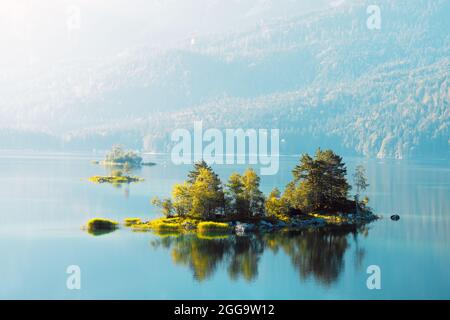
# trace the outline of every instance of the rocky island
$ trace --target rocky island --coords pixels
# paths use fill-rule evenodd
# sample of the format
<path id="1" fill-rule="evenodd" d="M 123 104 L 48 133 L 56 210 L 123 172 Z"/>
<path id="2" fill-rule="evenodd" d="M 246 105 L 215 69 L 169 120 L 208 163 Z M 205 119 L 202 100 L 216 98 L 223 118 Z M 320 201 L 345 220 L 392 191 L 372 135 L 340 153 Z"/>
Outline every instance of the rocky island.
<path id="1" fill-rule="evenodd" d="M 94 164 L 98 164 L 106 166 L 117 167 L 121 167 L 126 169 L 144 166 L 152 166 L 157 164 L 151 162 L 143 162 L 143 158 L 134 151 L 130 150 L 126 150 L 120 145 L 114 145 L 110 151 L 106 154 L 105 158 L 101 161 L 93 161 Z"/>
<path id="2" fill-rule="evenodd" d="M 243 174 L 233 173 L 225 185 L 207 163 L 202 161 L 195 164 L 186 181 L 173 187 L 172 197 L 164 199 L 154 198 L 151 203 L 160 208 L 164 217 L 145 221 L 140 218 L 129 218 L 124 220 L 124 225 L 136 231 L 153 231 L 160 234 L 175 233 L 197 233 L 205 235 L 215 235 L 235 233 L 240 234 L 248 232 L 270 232 L 281 230 L 362 225 L 372 222 L 378 218 L 367 205 L 369 200 L 366 196 L 361 202 L 358 194 L 368 186 L 363 167 L 358 166 L 353 176 L 354 184 L 357 190 L 353 200 L 349 198 L 350 185 L 346 179 L 347 169 L 341 158 L 332 151 L 318 149 L 314 157 L 307 154 L 302 155 L 299 162 L 292 172 L 294 178 L 287 184 L 283 194 L 276 188 L 266 197 L 260 190 L 260 178 L 253 169 L 246 170 Z M 94 218 L 89 224 L 107 229 L 115 229 L 119 222 L 111 221 L 109 226 L 104 223 L 104 219 L 97 226 Z"/>

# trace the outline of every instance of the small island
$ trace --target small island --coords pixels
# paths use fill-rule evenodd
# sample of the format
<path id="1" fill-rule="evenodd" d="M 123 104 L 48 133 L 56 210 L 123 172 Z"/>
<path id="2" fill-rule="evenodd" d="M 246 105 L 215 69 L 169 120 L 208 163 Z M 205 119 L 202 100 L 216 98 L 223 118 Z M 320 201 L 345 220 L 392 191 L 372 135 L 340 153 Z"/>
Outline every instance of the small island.
<path id="1" fill-rule="evenodd" d="M 378 218 L 367 205 L 369 200 L 366 196 L 361 202 L 358 194 L 368 186 L 363 166 L 357 166 L 353 177 L 357 192 L 353 200 L 349 198 L 350 185 L 346 179 L 347 169 L 340 156 L 329 150 L 318 149 L 314 157 L 307 154 L 302 155 L 299 162 L 292 171 L 293 179 L 286 186 L 283 193 L 276 188 L 266 197 L 260 189 L 260 178 L 253 169 L 247 169 L 243 174 L 233 173 L 229 178 L 227 183 L 223 184 L 219 177 L 207 163 L 203 161 L 194 164 L 194 168 L 189 173 L 186 182 L 173 186 L 172 197 L 165 199 L 153 198 L 152 203 L 160 208 L 164 217 L 147 221 L 137 218 L 127 218 L 124 224 L 136 231 L 153 231 L 161 234 L 184 233 L 194 232 L 205 235 L 238 234 L 249 232 L 270 232 L 281 230 L 362 225 L 372 222 Z M 115 226 L 118 222 L 110 221 Z"/>
<path id="2" fill-rule="evenodd" d="M 144 181 L 144 179 L 137 176 L 124 175 L 124 172 L 128 174 L 133 171 L 133 169 L 143 166 L 152 166 L 156 163 L 148 162 L 143 162 L 141 157 L 135 152 L 130 150 L 125 151 L 121 145 L 114 145 L 111 150 L 106 155 L 104 161 L 92 161 L 93 164 L 99 164 L 107 167 L 111 169 L 111 174 L 104 176 L 93 176 L 88 179 L 92 182 L 99 184 L 108 183 L 120 186 L 121 184 Z"/>
<path id="3" fill-rule="evenodd" d="M 143 162 L 143 158 L 134 151 L 130 150 L 124 150 L 123 146 L 119 145 L 114 145 L 110 151 L 106 155 L 104 160 L 100 161 L 93 161 L 94 164 L 98 164 L 106 166 L 117 167 L 123 167 L 125 170 L 137 167 L 146 166 L 153 166 L 157 164 L 150 162 Z"/>
<path id="4" fill-rule="evenodd" d="M 86 225 L 82 228 L 87 232 L 92 235 L 97 236 L 105 234 L 112 232 L 118 228 L 119 224 L 119 223 L 112 220 L 100 218 L 96 218 L 89 220 Z"/>
<path id="5" fill-rule="evenodd" d="M 123 175 L 123 172 L 119 170 L 112 170 L 111 175 L 105 176 L 93 176 L 89 178 L 89 181 L 99 184 L 106 183 L 116 184 L 120 184 L 145 181 L 144 180 L 144 179 L 140 177 L 136 176 L 131 176 Z"/>

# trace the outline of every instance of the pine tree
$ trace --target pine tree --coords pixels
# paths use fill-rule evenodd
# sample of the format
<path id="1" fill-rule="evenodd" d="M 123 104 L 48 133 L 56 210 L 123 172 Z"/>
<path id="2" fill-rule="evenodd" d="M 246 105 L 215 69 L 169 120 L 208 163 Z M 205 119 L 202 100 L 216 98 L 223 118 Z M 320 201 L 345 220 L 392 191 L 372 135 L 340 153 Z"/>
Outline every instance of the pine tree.
<path id="1" fill-rule="evenodd" d="M 194 183 L 201 169 L 205 169 L 208 170 L 214 174 L 217 179 L 218 179 L 218 175 L 214 173 L 214 172 L 210 166 L 203 160 L 197 162 L 196 163 L 195 161 L 193 170 L 191 170 L 188 174 L 188 179 L 187 181 L 192 184 Z"/>
<path id="2" fill-rule="evenodd" d="M 286 188 L 285 195 L 292 207 L 304 211 L 327 209 L 334 209 L 346 201 L 350 185 L 347 183 L 346 176 L 347 171 L 341 157 L 337 155 L 331 150 L 325 150 L 317 149 L 314 159 L 307 154 L 302 155 L 299 164 L 293 169 L 293 180 Z"/>
<path id="3" fill-rule="evenodd" d="M 192 202 L 192 206 L 190 209 L 190 215 L 207 219 L 213 217 L 217 214 L 223 213 L 224 205 L 224 192 L 220 181 L 212 170 L 201 167 L 195 181 L 190 187 L 190 191 Z"/>
<path id="4" fill-rule="evenodd" d="M 359 202 L 359 194 L 361 191 L 365 191 L 369 184 L 367 183 L 367 179 L 365 173 L 365 169 L 362 165 L 358 165 L 355 169 L 355 171 L 353 175 L 353 181 L 357 189 L 357 191 L 355 195 L 355 204 L 356 212 L 359 213 L 360 205 L 365 206 L 366 206 L 370 199 L 366 196 L 362 203 Z"/>
<path id="5" fill-rule="evenodd" d="M 243 191 L 242 176 L 237 173 L 233 173 L 229 178 L 228 182 L 226 186 L 226 192 L 225 190 L 226 195 L 227 207 L 227 213 L 234 215 L 237 215 L 244 210 L 245 206 L 243 196 Z"/>
<path id="6" fill-rule="evenodd" d="M 259 190 L 260 182 L 260 178 L 253 169 L 247 169 L 242 176 L 236 173 L 232 174 L 229 179 L 226 192 L 229 209 L 232 214 L 244 217 L 248 217 L 265 214 L 264 208 L 265 200 L 263 193 Z"/>
<path id="7" fill-rule="evenodd" d="M 355 171 L 353 175 L 353 181 L 357 189 L 357 193 L 358 195 L 361 191 L 365 191 L 369 184 L 367 183 L 366 172 L 365 168 L 361 165 L 358 165 L 355 169 Z"/>
<path id="8" fill-rule="evenodd" d="M 289 203 L 286 197 L 281 195 L 280 189 L 276 188 L 271 192 L 266 200 L 265 204 L 265 208 L 267 216 L 272 217 L 278 218 L 279 219 L 285 216 L 289 213 Z"/>
<path id="9" fill-rule="evenodd" d="M 260 178 L 253 169 L 250 168 L 245 171 L 242 177 L 243 191 L 243 195 L 246 206 L 246 214 L 250 216 L 259 216 L 264 214 L 264 210 L 265 198 L 263 194 L 259 189 L 260 185 Z"/>
<path id="10" fill-rule="evenodd" d="M 342 203 L 347 199 L 348 192 L 351 188 L 347 181 L 346 176 L 347 170 L 342 158 L 330 150 L 322 151 L 319 149 L 316 154 L 316 161 L 319 161 L 322 171 L 321 173 L 322 177 L 322 188 L 323 195 L 321 204 L 326 208 L 330 209 Z"/>

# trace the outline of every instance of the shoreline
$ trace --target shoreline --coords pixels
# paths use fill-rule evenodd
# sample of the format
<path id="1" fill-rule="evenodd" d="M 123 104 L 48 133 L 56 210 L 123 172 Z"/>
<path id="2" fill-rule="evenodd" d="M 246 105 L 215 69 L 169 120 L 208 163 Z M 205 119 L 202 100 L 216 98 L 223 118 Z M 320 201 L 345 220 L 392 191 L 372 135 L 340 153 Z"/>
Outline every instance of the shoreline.
<path id="1" fill-rule="evenodd" d="M 289 231 L 296 231 L 327 228 L 341 228 L 366 225 L 382 218 L 381 217 L 367 210 L 361 214 L 334 214 L 314 213 L 307 215 L 290 218 L 289 222 L 264 217 L 240 218 L 224 220 L 205 220 L 193 218 L 181 217 L 174 217 L 160 218 L 149 220 L 143 220 L 140 218 L 127 218 L 121 223 L 112 220 L 97 218 L 99 219 L 91 219 L 83 229 L 93 232 L 102 233 L 106 231 L 116 231 L 120 225 L 137 232 L 152 232 L 159 235 L 164 235 L 168 234 L 177 235 L 185 234 L 212 235 L 242 235 L 250 233 L 271 233 Z M 101 221 L 101 224 L 95 227 L 95 221 Z"/>

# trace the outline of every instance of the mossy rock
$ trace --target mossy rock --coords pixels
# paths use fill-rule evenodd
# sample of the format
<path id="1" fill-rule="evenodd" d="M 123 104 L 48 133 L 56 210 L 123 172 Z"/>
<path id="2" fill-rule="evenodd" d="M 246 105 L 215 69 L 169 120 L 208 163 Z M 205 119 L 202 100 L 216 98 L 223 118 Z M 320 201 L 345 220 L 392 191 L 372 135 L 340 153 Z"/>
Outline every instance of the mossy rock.
<path id="1" fill-rule="evenodd" d="M 138 225 L 142 223 L 142 222 L 141 218 L 127 218 L 123 220 L 125 221 L 124 222 L 125 226 L 129 226 Z"/>
<path id="2" fill-rule="evenodd" d="M 100 184 L 104 183 L 119 184 L 126 183 L 139 182 L 144 180 L 145 179 L 139 177 L 133 176 L 94 176 L 89 178 L 91 182 Z"/>
<path id="3" fill-rule="evenodd" d="M 95 218 L 88 221 L 86 227 L 87 231 L 92 234 L 97 235 L 101 234 L 108 233 L 117 229 L 119 225 L 119 223 L 115 221 L 107 219 L 101 218 Z"/>
<path id="4" fill-rule="evenodd" d="M 234 229 L 226 223 L 215 222 L 209 221 L 205 221 L 207 222 L 202 222 L 197 225 L 197 231 L 202 234 L 225 234 L 230 232 Z"/>

